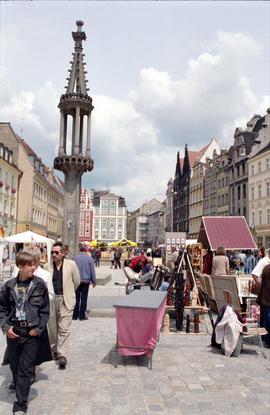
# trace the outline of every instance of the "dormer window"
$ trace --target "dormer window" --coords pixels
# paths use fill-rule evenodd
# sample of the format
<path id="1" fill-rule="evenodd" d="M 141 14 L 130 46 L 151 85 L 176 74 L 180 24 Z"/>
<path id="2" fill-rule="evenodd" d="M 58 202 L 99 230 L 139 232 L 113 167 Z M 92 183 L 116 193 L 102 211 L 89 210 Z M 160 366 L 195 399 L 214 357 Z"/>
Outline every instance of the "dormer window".
<path id="1" fill-rule="evenodd" d="M 6 146 L 4 149 L 4 159 L 7 161 L 9 161 L 9 150 Z"/>
<path id="2" fill-rule="evenodd" d="M 11 163 L 12 165 L 13 161 L 13 153 L 11 150 L 9 153 L 9 163 Z"/>

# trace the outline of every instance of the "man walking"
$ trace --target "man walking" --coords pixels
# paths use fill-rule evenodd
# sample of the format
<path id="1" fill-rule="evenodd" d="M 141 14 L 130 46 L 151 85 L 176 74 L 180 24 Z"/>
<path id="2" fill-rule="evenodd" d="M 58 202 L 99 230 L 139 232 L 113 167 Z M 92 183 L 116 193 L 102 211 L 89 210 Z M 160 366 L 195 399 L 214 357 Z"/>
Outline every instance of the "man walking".
<path id="1" fill-rule="evenodd" d="M 89 289 L 89 285 L 92 283 L 93 287 L 97 286 L 96 285 L 96 278 L 94 262 L 93 258 L 87 254 L 87 248 L 83 246 L 80 249 L 80 255 L 75 256 L 74 260 L 76 263 L 80 273 L 80 280 L 81 282 L 79 286 L 76 291 L 76 304 L 73 313 L 73 320 L 78 320 L 78 316 L 80 320 L 87 320 L 88 318 L 86 315 L 87 301 Z"/>
<path id="2" fill-rule="evenodd" d="M 44 268 L 48 270 L 52 274 L 54 291 L 55 295 L 51 303 L 51 314 L 48 326 L 51 346 L 55 360 L 59 359 L 59 369 L 65 369 L 67 364 L 67 355 L 69 344 L 73 312 L 75 304 L 75 292 L 80 283 L 80 277 L 78 269 L 75 262 L 64 257 L 63 245 L 60 241 L 53 244 L 51 252 L 52 258 L 52 264 L 45 264 Z"/>
<path id="3" fill-rule="evenodd" d="M 16 264 L 19 270 L 18 276 L 7 281 L 2 288 L 0 292 L 0 322 L 2 330 L 7 336 L 7 348 L 15 389 L 17 401 L 13 404 L 13 413 L 20 414 L 26 413 L 27 409 L 27 403 L 30 389 L 32 372 L 33 367 L 36 363 L 36 359 L 39 346 L 39 336 L 46 330 L 46 326 L 49 319 L 49 300 L 47 287 L 43 280 L 33 275 L 36 268 L 35 258 L 31 253 L 21 251 L 16 256 Z"/>

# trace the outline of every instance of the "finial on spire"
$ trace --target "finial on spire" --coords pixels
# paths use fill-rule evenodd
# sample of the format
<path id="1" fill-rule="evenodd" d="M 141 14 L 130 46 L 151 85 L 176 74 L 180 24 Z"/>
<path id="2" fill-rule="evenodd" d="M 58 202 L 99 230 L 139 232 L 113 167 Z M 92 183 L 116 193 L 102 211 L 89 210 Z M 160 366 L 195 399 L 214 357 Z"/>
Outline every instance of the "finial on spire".
<path id="1" fill-rule="evenodd" d="M 77 20 L 76 22 L 77 26 L 77 31 L 81 32 L 81 29 L 84 24 L 85 23 L 81 20 Z"/>

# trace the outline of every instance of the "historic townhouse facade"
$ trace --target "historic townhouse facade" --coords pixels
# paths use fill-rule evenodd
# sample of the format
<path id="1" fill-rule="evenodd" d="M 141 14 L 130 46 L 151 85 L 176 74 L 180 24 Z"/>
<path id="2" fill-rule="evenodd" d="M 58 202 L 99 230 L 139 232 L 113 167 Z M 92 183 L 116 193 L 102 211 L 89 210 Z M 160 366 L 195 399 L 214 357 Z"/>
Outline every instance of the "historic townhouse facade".
<path id="1" fill-rule="evenodd" d="M 17 207 L 18 195 L 19 181 L 22 173 L 13 162 L 13 152 L 6 146 L 1 142 L 1 130 L 0 132 L 0 236 L 2 237 L 11 235 L 16 233 Z"/>
<path id="2" fill-rule="evenodd" d="M 217 189 L 217 207 L 216 214 L 219 216 L 229 216 L 229 172 L 228 170 L 230 154 L 227 150 L 223 149 L 218 159 L 218 166 L 216 179 Z"/>
<path id="3" fill-rule="evenodd" d="M 190 182 L 190 196 L 189 198 L 190 202 L 189 221 L 189 235 L 188 235 L 190 239 L 195 239 L 197 238 L 201 222 L 201 218 L 203 215 L 203 208 L 204 186 L 205 163 L 201 162 L 196 162 L 192 170 L 192 174 Z"/>
<path id="4" fill-rule="evenodd" d="M 150 201 L 146 202 L 139 208 L 132 212 L 129 212 L 128 217 L 128 232 L 127 230 L 128 239 L 135 241 L 141 246 L 148 247 L 152 246 L 156 239 L 156 233 L 159 232 L 161 236 L 160 235 L 160 239 L 164 237 L 165 216 L 165 206 L 161 202 L 156 199 L 151 199 Z"/>
<path id="5" fill-rule="evenodd" d="M 269 107 L 257 139 L 251 150 L 248 162 L 248 168 L 249 190 L 248 194 L 249 198 L 249 223 L 257 244 L 259 247 L 263 246 L 270 249 L 270 109 Z"/>
<path id="6" fill-rule="evenodd" d="M 244 216 L 249 221 L 248 206 L 248 166 L 247 161 L 252 148 L 257 139 L 260 130 L 264 121 L 265 117 L 255 115 L 247 124 L 246 130 L 244 132 L 241 128 L 237 128 L 234 135 L 234 143 L 229 150 L 230 154 L 229 167 L 228 165 L 229 177 L 229 214 L 232 215 Z"/>
<path id="7" fill-rule="evenodd" d="M 148 240 L 151 244 L 152 247 L 156 247 L 160 244 L 163 244 L 165 241 L 165 203 L 162 203 L 159 209 L 150 213 L 147 215 L 148 227 Z"/>
<path id="8" fill-rule="evenodd" d="M 123 197 L 115 195 L 109 191 L 94 191 L 93 198 L 93 229 L 92 234 L 94 239 L 99 239 L 105 242 L 111 242 L 122 239 L 127 237 L 127 209 L 125 201 Z"/>
<path id="9" fill-rule="evenodd" d="M 93 207 L 92 200 L 94 195 L 94 191 L 93 189 L 89 190 L 83 188 L 82 190 L 81 188 L 80 203 L 80 215 L 79 240 L 82 241 L 90 241 L 95 238 L 93 238 Z"/>
<path id="10" fill-rule="evenodd" d="M 204 190 L 203 211 L 203 216 L 213 216 L 217 214 L 217 182 L 216 180 L 219 167 L 219 155 L 215 152 L 212 159 L 208 158 L 206 160 L 206 165 L 204 181 Z"/>
<path id="11" fill-rule="evenodd" d="M 14 162 L 22 173 L 19 184 L 18 193 L 18 206 L 16 232 L 22 232 L 27 230 L 31 230 L 45 236 L 49 236 L 53 239 L 61 239 L 62 235 L 60 222 L 62 221 L 60 205 L 63 198 L 63 190 L 60 181 L 54 175 L 53 171 L 47 167 L 28 144 L 15 133 L 9 123 L 0 123 L 0 132 L 4 146 L 8 143 L 13 155 Z"/>
<path id="12" fill-rule="evenodd" d="M 184 160 L 180 158 L 178 153 L 175 173 L 174 188 L 173 211 L 173 232 L 185 232 L 192 236 L 199 231 L 199 226 L 201 214 L 202 201 L 201 194 L 201 181 L 203 177 L 203 172 L 200 168 L 196 168 L 195 178 L 193 179 L 194 172 L 193 169 L 196 163 L 205 163 L 207 157 L 212 157 L 214 150 L 218 153 L 220 152 L 220 147 L 216 139 L 214 137 L 208 144 L 198 151 L 189 151 L 186 144 Z M 188 229 L 191 224 L 191 231 Z M 202 177 L 197 177 L 201 173 Z M 199 185 L 200 191 L 198 188 Z"/>
<path id="13" fill-rule="evenodd" d="M 173 180 L 171 177 L 167 184 L 166 196 L 165 203 L 165 231 L 168 232 L 172 232 L 173 230 L 173 207 L 174 187 Z"/>

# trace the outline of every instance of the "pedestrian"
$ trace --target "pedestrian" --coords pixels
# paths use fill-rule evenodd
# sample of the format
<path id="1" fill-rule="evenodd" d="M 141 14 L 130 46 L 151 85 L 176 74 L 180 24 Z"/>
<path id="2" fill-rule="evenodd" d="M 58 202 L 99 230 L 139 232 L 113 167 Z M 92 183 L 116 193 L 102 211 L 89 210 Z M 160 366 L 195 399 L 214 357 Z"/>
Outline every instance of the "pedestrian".
<path id="1" fill-rule="evenodd" d="M 119 267 L 121 270 L 121 257 L 122 253 L 120 248 L 118 248 L 115 250 L 114 257 L 114 266 L 116 270 Z"/>
<path id="2" fill-rule="evenodd" d="M 259 293 L 257 298 L 257 302 L 262 308 L 262 314 L 261 318 L 262 322 L 262 326 L 267 330 L 267 334 L 263 336 L 262 335 L 264 344 L 265 347 L 270 348 L 270 263 L 263 268 L 263 270 L 261 276 L 261 283 Z"/>
<path id="3" fill-rule="evenodd" d="M 218 247 L 213 258 L 212 267 L 212 271 L 211 275 L 214 276 L 228 275 L 229 273 L 229 260 L 227 256 L 225 255 L 225 251 L 223 247 Z"/>
<path id="4" fill-rule="evenodd" d="M 245 261 L 245 274 L 251 274 L 251 273 L 255 266 L 255 260 L 254 256 L 250 250 L 246 252 L 247 253 Z"/>
<path id="5" fill-rule="evenodd" d="M 101 266 L 100 265 L 101 252 L 100 248 L 96 248 L 95 250 L 95 254 L 94 259 L 96 268 L 97 267 Z"/>
<path id="6" fill-rule="evenodd" d="M 96 278 L 94 262 L 92 257 L 87 254 L 87 248 L 83 246 L 80 249 L 80 254 L 74 257 L 74 260 L 79 270 L 80 276 L 80 284 L 76 291 L 76 302 L 75 307 L 73 313 L 73 320 L 77 320 L 78 318 L 81 320 L 88 320 L 88 317 L 86 315 L 87 302 L 89 289 L 91 282 L 94 288 L 96 285 Z"/>
<path id="7" fill-rule="evenodd" d="M 63 244 L 63 253 L 65 258 L 68 258 L 68 256 L 70 252 L 70 250 L 69 245 L 65 244 L 64 246 Z"/>
<path id="8" fill-rule="evenodd" d="M 115 251 L 113 247 L 110 252 L 110 259 L 111 265 L 111 269 L 114 268 L 114 257 Z"/>
<path id="9" fill-rule="evenodd" d="M 9 250 L 7 245 L 5 245 L 3 250 L 3 254 L 2 259 L 3 266 L 5 266 L 9 257 Z"/>
<path id="10" fill-rule="evenodd" d="M 176 246 L 172 246 L 171 249 L 171 253 L 168 259 L 167 264 L 168 267 L 171 273 L 172 273 L 174 269 L 178 259 L 179 253 L 176 249 Z"/>
<path id="11" fill-rule="evenodd" d="M 35 268 L 34 275 L 40 278 L 44 281 L 46 285 L 48 290 L 49 300 L 51 301 L 54 296 L 54 291 L 52 282 L 52 278 L 51 274 L 40 266 L 40 249 L 36 247 L 31 247 L 26 251 L 34 256 L 35 264 Z M 36 377 L 36 373 L 35 366 L 39 365 L 44 362 L 52 360 L 51 351 L 48 336 L 47 329 L 39 338 L 41 345 L 39 348 L 38 354 L 36 359 L 36 363 L 32 370 L 31 383 L 32 385 L 35 381 Z M 8 351 L 6 350 L 3 361 L 2 365 L 9 364 L 9 360 Z M 19 268 L 15 265 L 13 270 L 12 277 L 18 277 L 19 272 Z M 8 388 L 12 390 L 16 388 L 13 381 Z"/>
<path id="12" fill-rule="evenodd" d="M 53 244 L 51 252 L 52 260 L 52 264 L 46 263 L 43 268 L 50 272 L 52 276 L 54 291 L 55 295 L 51 304 L 51 313 L 48 325 L 49 331 L 49 335 L 54 358 L 54 359 L 59 361 L 59 369 L 65 369 L 67 364 L 67 353 L 68 353 L 72 319 L 75 302 L 75 292 L 80 283 L 80 275 L 76 263 L 72 260 L 67 259 L 64 255 L 63 245 L 60 241 Z"/>
<path id="13" fill-rule="evenodd" d="M 22 414 L 27 413 L 27 403 L 30 390 L 32 373 L 33 366 L 36 364 L 36 359 L 40 343 L 39 338 L 46 328 L 50 313 L 48 291 L 46 285 L 43 280 L 33 274 L 36 267 L 34 256 L 27 252 L 21 251 L 16 256 L 16 264 L 19 269 L 18 276 L 10 279 L 5 283 L 0 292 L 0 322 L 1 328 L 7 337 L 7 347 L 11 370 L 15 387 L 16 400 L 13 405 L 13 413 Z"/>
<path id="14" fill-rule="evenodd" d="M 261 257 L 257 264 L 251 273 L 254 281 L 256 282 L 260 282 L 262 273 L 265 266 L 270 264 L 270 250 L 269 248 L 268 255 Z"/>
<path id="15" fill-rule="evenodd" d="M 209 246 L 209 248 L 208 247 L 207 252 L 203 257 L 203 273 L 209 275 L 211 275 L 212 271 L 213 253 Z"/>

